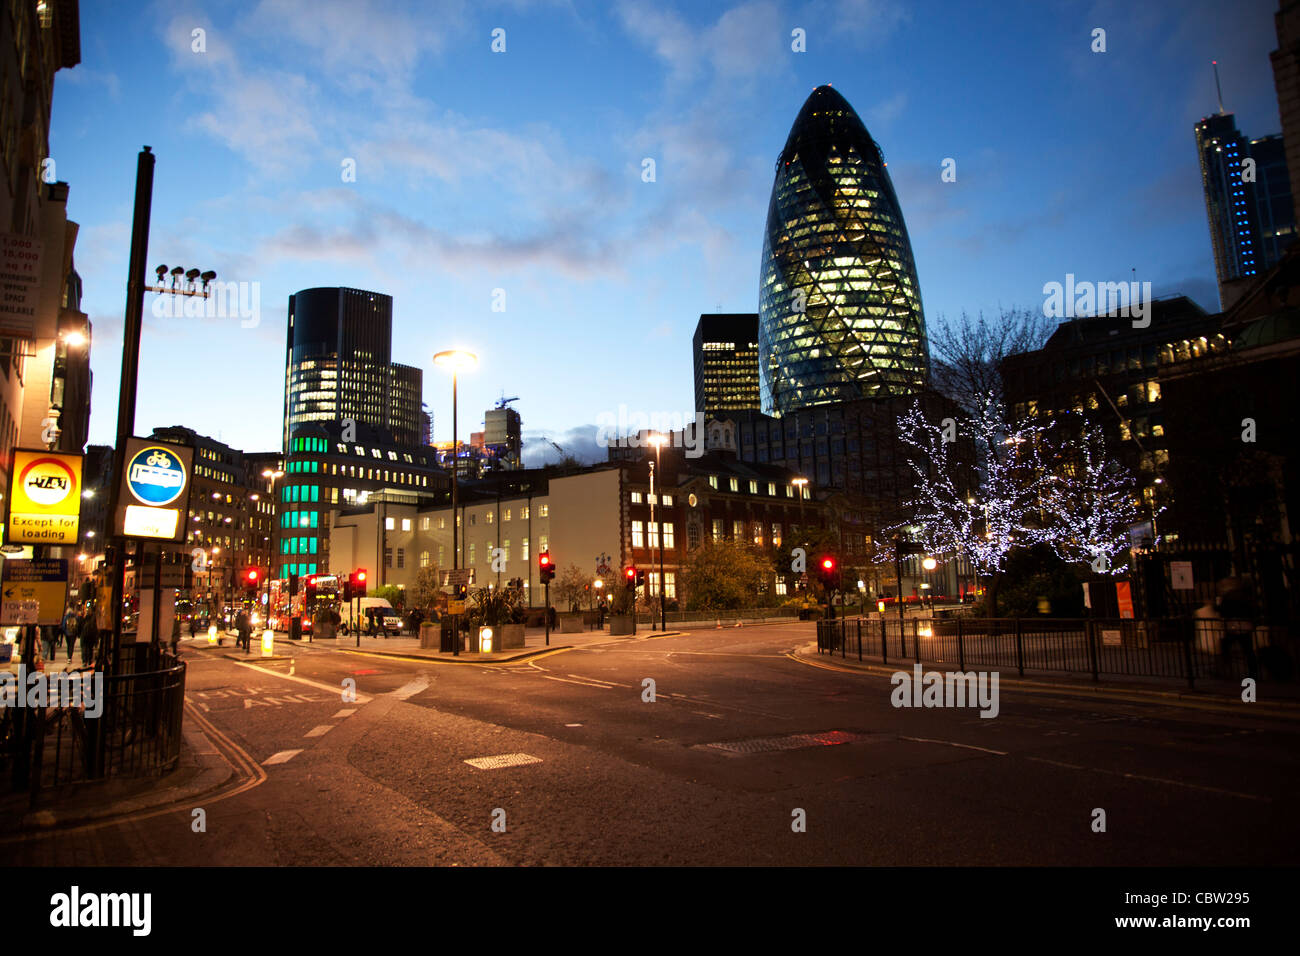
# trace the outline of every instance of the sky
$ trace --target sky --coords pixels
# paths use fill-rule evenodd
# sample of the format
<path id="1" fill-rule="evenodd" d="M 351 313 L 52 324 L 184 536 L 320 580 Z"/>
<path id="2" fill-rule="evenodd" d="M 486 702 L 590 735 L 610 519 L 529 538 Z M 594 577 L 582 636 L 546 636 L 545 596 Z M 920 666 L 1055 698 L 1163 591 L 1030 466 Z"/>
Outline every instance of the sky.
<path id="1" fill-rule="evenodd" d="M 145 143 L 157 155 L 148 263 L 208 269 L 241 287 L 248 310 L 208 318 L 164 314 L 170 300 L 147 296 L 135 432 L 182 424 L 248 451 L 280 447 L 288 295 L 307 287 L 344 285 L 394 296 L 393 361 L 421 367 L 436 440 L 451 440 L 451 382 L 430 356 L 449 347 L 475 351 L 481 364 L 458 380 L 462 441 L 500 397 L 518 397 L 530 465 L 560 458 L 550 443 L 591 460 L 598 415 L 690 415 L 694 403 L 691 338 L 701 312 L 756 312 L 763 233 L 776 160 L 802 103 L 816 86 L 830 82 L 850 101 L 882 148 L 911 237 L 928 325 L 965 312 L 1042 307 L 1045 282 L 1149 280 L 1155 295 L 1185 293 L 1213 312 L 1218 298 L 1192 125 L 1218 108 L 1210 60 L 1219 60 L 1225 106 L 1248 137 L 1281 131 L 1271 69 L 1276 2 L 906 2 L 887 0 L 675 2 L 280 0 L 81 4 L 81 65 L 56 75 L 50 144 L 58 178 L 70 183 L 69 217 L 81 224 L 75 258 L 94 332 L 91 443 L 114 443 L 136 156 Z M 941 181 L 944 159 L 955 159 L 956 182 Z M 1093 52 L 1095 29 L 1105 30 L 1105 52 Z"/>

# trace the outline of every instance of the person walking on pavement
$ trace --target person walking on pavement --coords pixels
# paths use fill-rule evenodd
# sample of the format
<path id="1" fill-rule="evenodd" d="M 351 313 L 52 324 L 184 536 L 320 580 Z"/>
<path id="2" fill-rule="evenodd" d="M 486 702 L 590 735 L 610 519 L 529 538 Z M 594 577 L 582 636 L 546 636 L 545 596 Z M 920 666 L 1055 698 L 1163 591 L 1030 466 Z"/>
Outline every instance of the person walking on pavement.
<path id="1" fill-rule="evenodd" d="M 81 655 L 83 666 L 90 666 L 95 660 L 95 656 L 98 633 L 95 611 L 95 607 L 93 604 L 88 607 L 82 622 L 80 633 L 81 645 Z"/>
<path id="2" fill-rule="evenodd" d="M 74 649 L 81 628 L 82 622 L 80 614 L 74 606 L 69 605 L 62 622 L 62 628 L 67 647 L 67 659 L 70 664 L 72 660 Z"/>
<path id="3" fill-rule="evenodd" d="M 250 653 L 251 624 L 247 613 L 242 609 L 236 617 L 237 645 L 243 648 L 246 653 Z"/>

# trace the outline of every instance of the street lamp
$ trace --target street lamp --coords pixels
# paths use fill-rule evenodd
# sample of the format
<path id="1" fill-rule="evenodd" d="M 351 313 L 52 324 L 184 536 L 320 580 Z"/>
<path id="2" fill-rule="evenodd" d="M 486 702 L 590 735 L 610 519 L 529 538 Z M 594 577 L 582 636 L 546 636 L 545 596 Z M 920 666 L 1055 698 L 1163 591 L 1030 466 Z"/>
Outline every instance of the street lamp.
<path id="1" fill-rule="evenodd" d="M 927 573 L 930 595 L 930 607 L 932 615 L 934 611 L 934 592 L 932 572 L 937 568 L 937 562 L 933 557 L 927 556 L 922 562 L 922 566 Z"/>
<path id="2" fill-rule="evenodd" d="M 453 570 L 459 569 L 459 533 L 457 509 L 458 505 L 458 438 L 457 431 L 458 373 L 475 369 L 479 360 L 476 355 L 467 351 L 454 349 L 441 351 L 434 354 L 433 360 L 435 364 L 451 371 L 453 382 L 453 459 L 452 463 L 451 496 L 453 527 Z"/>
<path id="3" fill-rule="evenodd" d="M 662 519 L 657 529 L 659 548 L 659 598 L 661 606 L 661 612 L 660 631 L 666 631 L 666 611 L 665 588 L 664 559 L 664 531 Z M 662 446 L 668 442 L 668 438 L 662 434 L 655 434 L 648 437 L 648 441 L 655 446 L 656 454 L 656 467 L 660 473 L 660 479 L 662 484 L 662 470 L 660 464 L 660 453 Z M 651 474 L 650 504 L 651 508 L 650 526 L 654 527 L 654 511 L 656 503 L 653 481 L 654 470 Z"/>

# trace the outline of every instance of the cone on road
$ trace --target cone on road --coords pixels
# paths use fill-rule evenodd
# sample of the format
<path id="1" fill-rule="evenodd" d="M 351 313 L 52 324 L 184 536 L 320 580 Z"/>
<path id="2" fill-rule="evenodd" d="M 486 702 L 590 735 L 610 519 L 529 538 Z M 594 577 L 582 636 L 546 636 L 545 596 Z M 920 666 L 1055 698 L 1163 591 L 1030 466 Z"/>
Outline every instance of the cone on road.
<path id="1" fill-rule="evenodd" d="M 722 625 L 720 619 L 717 619 L 716 625 L 715 629 L 721 629 Z"/>

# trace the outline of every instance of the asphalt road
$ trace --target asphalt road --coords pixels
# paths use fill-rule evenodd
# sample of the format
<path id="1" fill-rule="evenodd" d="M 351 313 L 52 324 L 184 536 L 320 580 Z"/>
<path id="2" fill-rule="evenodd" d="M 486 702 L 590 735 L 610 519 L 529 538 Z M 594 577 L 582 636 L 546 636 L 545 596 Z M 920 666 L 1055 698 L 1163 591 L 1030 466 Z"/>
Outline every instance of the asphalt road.
<path id="1" fill-rule="evenodd" d="M 1297 810 L 1300 723 L 1262 720 L 1243 703 L 1240 714 L 1213 713 L 1169 704 L 1052 696 L 1001 688 L 998 717 L 984 720 L 974 708 L 894 708 L 889 679 L 796 662 L 786 653 L 812 639 L 811 624 L 700 631 L 675 638 L 619 639 L 511 665 L 450 665 L 400 660 L 313 645 L 295 648 L 295 664 L 249 665 L 185 644 L 191 718 L 240 769 L 240 777 L 218 793 L 184 806 L 0 846 L 0 857 L 18 864 L 109 865 L 843 864 L 872 865 L 1234 865 L 1295 863 L 1300 834 Z M 481 769 L 467 760 L 519 754 L 514 765 Z M 343 701 L 347 679 L 355 680 L 358 701 Z M 203 809 L 207 828 L 195 833 L 194 809 Z M 1097 810 L 1105 811 L 1105 832 L 1096 832 Z"/>

